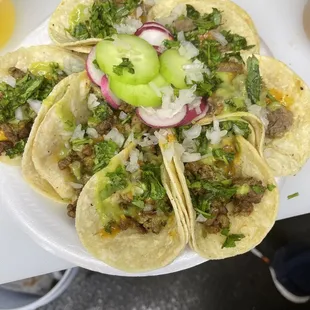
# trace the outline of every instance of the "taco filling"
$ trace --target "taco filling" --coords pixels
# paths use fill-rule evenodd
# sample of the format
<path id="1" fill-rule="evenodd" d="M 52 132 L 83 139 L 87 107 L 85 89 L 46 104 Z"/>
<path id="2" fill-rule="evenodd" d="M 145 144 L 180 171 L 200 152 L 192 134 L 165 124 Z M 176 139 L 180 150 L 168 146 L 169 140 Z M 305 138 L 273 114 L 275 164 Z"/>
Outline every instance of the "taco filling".
<path id="1" fill-rule="evenodd" d="M 123 166 L 119 166 L 112 172 L 107 173 L 105 185 L 98 193 L 98 198 L 96 206 L 99 213 L 103 214 L 102 221 L 104 226 L 103 230 L 103 234 L 107 235 L 131 228 L 142 234 L 150 233 L 159 234 L 166 225 L 173 212 L 173 208 L 167 195 L 161 179 L 161 173 L 162 157 L 158 146 L 152 145 L 143 147 L 139 145 L 131 151 L 128 161 Z M 155 136 L 148 136 L 153 139 L 156 140 Z"/>
<path id="2" fill-rule="evenodd" d="M 143 137 L 147 139 L 147 128 L 139 119 L 130 105 L 122 104 L 118 110 L 111 109 L 107 102 L 102 98 L 101 94 L 94 86 L 89 94 L 87 101 L 89 115 L 86 123 L 74 125 L 67 121 L 71 134 L 71 138 L 65 143 L 64 148 L 60 150 L 58 158 L 58 169 L 62 171 L 68 171 L 71 177 L 71 184 L 78 194 L 91 177 L 93 175 L 108 165 L 111 159 L 120 152 L 123 148 L 136 139 Z M 68 205 L 68 215 L 74 218 L 77 200 Z"/>
<path id="3" fill-rule="evenodd" d="M 215 119 L 214 124 L 206 126 L 195 125 L 194 127 L 182 129 L 178 129 L 178 139 L 180 146 L 182 156 L 181 158 L 184 164 L 184 174 L 195 214 L 195 220 L 203 229 L 205 237 L 209 234 L 221 234 L 226 237 L 222 247 L 232 247 L 236 246 L 236 241 L 240 241 L 245 236 L 241 234 L 230 234 L 231 217 L 247 217 L 251 215 L 256 205 L 261 202 L 264 195 L 267 190 L 272 190 L 275 186 L 271 184 L 265 184 L 260 180 L 253 177 L 242 176 L 236 173 L 235 165 L 238 164 L 240 153 L 236 139 L 236 135 L 241 135 L 245 137 L 249 134 L 244 126 L 242 134 L 240 127 L 235 133 L 239 122 L 234 123 L 229 121 L 218 124 Z M 195 150 L 186 146 L 189 144 L 188 132 L 196 131 L 191 143 L 197 146 Z M 218 125 L 220 132 L 215 129 Z"/>
<path id="4" fill-rule="evenodd" d="M 70 35 L 78 40 L 84 40 L 92 38 L 105 38 L 117 33 L 129 33 L 133 34 L 142 24 L 140 19 L 145 19 L 149 6 L 145 4 L 140 0 L 132 0 L 128 1 L 118 0 L 95 0 L 92 5 L 78 4 L 72 11 L 69 16 L 69 23 L 70 27 L 66 30 Z"/>
<path id="5" fill-rule="evenodd" d="M 59 64 L 54 62 L 46 63 L 33 63 L 26 72 L 14 67 L 9 68 L 7 76 L 1 78 L 0 87 L 0 156 L 3 155 L 9 156 L 11 159 L 22 154 L 34 121 L 40 109 L 42 102 L 50 93 L 56 84 L 68 75 L 60 68 Z"/>
<path id="6" fill-rule="evenodd" d="M 272 139 L 281 138 L 284 134 L 290 130 L 293 124 L 293 114 L 289 107 L 293 100 L 289 96 L 276 89 L 268 89 L 264 82 L 264 78 L 260 76 L 259 60 L 254 56 L 248 58 L 246 68 L 239 72 L 222 72 L 218 74 L 222 81 L 218 89 L 208 98 L 209 110 L 209 115 L 219 115 L 227 113 L 240 112 L 248 112 L 253 114 L 260 118 L 264 125 L 266 130 L 266 137 Z"/>

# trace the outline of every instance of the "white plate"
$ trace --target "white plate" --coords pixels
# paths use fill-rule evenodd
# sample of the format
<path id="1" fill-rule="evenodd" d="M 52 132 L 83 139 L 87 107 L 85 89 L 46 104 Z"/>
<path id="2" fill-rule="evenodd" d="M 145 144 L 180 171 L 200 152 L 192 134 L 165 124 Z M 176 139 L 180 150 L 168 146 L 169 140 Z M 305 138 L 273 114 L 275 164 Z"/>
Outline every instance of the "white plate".
<path id="1" fill-rule="evenodd" d="M 65 206 L 53 202 L 45 198 L 30 188 L 23 180 L 19 168 L 1 165 L 0 168 L 2 196 L 8 209 L 19 221 L 27 234 L 28 234 L 40 245 L 46 250 L 76 265 L 99 272 L 108 274 L 126 276 L 141 276 L 167 274 L 195 266 L 206 261 L 188 248 L 171 264 L 163 268 L 153 271 L 136 274 L 127 273 L 113 268 L 94 258 L 86 251 L 80 242 L 76 233 L 74 225 L 74 221 L 67 216 Z M 47 32 L 48 21 L 46 21 L 33 32 L 22 42 L 21 46 L 26 46 L 47 44 L 51 43 Z M 262 54 L 270 55 L 270 50 L 262 40 Z M 284 180 L 281 180 L 281 187 Z"/>

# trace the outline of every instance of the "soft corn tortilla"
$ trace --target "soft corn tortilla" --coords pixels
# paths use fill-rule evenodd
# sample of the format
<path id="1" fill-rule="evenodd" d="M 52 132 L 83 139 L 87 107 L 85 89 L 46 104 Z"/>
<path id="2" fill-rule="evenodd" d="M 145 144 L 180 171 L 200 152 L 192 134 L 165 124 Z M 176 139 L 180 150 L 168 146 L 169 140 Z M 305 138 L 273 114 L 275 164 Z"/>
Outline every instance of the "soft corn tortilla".
<path id="1" fill-rule="evenodd" d="M 78 72 L 84 70 L 85 64 L 84 60 L 80 57 L 71 52 L 58 47 L 50 46 L 39 46 L 37 47 L 21 48 L 16 51 L 12 52 L 0 57 L 0 79 L 5 76 L 9 75 L 8 71 L 10 67 L 15 67 L 25 72 L 30 67 L 32 63 L 41 62 L 55 62 L 59 64 L 61 69 L 65 71 L 68 75 L 74 72 Z M 11 160 L 8 156 L 1 155 L 0 158 L 0 162 L 12 165 L 20 165 L 21 161 L 21 157 L 17 157 Z M 41 109 L 37 117 L 38 121 L 35 123 L 37 127 L 39 121 L 43 119 L 46 113 L 47 109 L 43 108 L 45 109 Z"/>
<path id="2" fill-rule="evenodd" d="M 260 40 L 257 32 L 253 22 L 250 16 L 240 7 L 234 3 L 229 1 L 219 0 L 168 0 L 164 1 L 159 1 L 150 11 L 148 15 L 148 20 L 159 20 L 169 16 L 171 12 L 177 5 L 182 4 L 187 4 L 192 5 L 195 9 L 201 13 L 211 13 L 213 8 L 217 8 L 218 10 L 222 11 L 222 23 L 223 25 L 219 28 L 225 30 L 230 31 L 246 38 L 248 45 L 255 45 L 255 47 L 248 52 L 255 53 L 259 53 L 260 49 Z"/>
<path id="3" fill-rule="evenodd" d="M 49 33 L 50 37 L 56 44 L 70 48 L 89 46 L 97 45 L 95 44 L 102 40 L 100 39 L 93 38 L 81 41 L 80 41 L 70 35 L 66 30 L 71 27 L 69 21 L 71 12 L 79 5 L 84 5 L 90 8 L 95 1 L 96 0 L 78 0 L 80 1 L 72 0 L 63 0 L 56 9 L 50 19 L 49 28 Z"/>
<path id="4" fill-rule="evenodd" d="M 88 116 L 87 100 L 91 85 L 90 81 L 87 77 L 86 71 L 74 74 L 70 76 L 70 84 L 67 91 L 61 99 L 49 109 L 44 119 L 38 128 L 33 142 L 32 153 L 32 160 L 35 168 L 43 179 L 47 180 L 61 198 L 66 201 L 74 201 L 76 198 L 76 191 L 69 183 L 74 181 L 73 177 L 67 169 L 61 171 L 58 166 L 59 157 L 59 153 L 64 149 L 66 144 L 72 136 L 73 131 L 68 131 L 66 126 L 67 116 L 72 117 L 79 124 L 85 122 Z"/>
<path id="5" fill-rule="evenodd" d="M 216 116 L 216 118 L 219 122 L 230 121 L 236 121 L 247 122 L 251 130 L 251 134 L 247 139 L 256 149 L 263 158 L 263 154 L 264 144 L 265 130 L 264 126 L 260 120 L 256 116 L 246 112 L 238 112 L 236 113 L 232 113 Z M 202 126 L 204 125 L 211 124 L 213 121 L 213 117 L 206 117 L 196 122 Z"/>
<path id="6" fill-rule="evenodd" d="M 310 156 L 310 146 L 308 133 L 310 132 L 310 92 L 309 88 L 302 79 L 283 63 L 275 59 L 265 56 L 255 55 L 259 62 L 262 79 L 267 89 L 273 90 L 282 95 L 283 103 L 293 114 L 293 124 L 289 131 L 285 133 L 283 137 L 273 139 L 265 138 L 265 128 L 261 121 L 253 114 L 246 112 L 241 112 L 218 115 L 215 117 L 219 120 L 228 120 L 233 117 L 244 119 L 252 125 L 255 131 L 256 141 L 256 147 L 259 152 L 266 160 L 275 177 L 276 176 L 283 176 L 294 175 L 299 172 Z M 212 123 L 213 119 L 210 115 L 197 123 L 202 124 Z"/>
<path id="7" fill-rule="evenodd" d="M 309 88 L 303 80 L 288 67 L 283 63 L 270 57 L 260 56 L 255 56 L 259 59 L 261 75 L 267 88 L 276 90 L 283 95 L 284 100 L 287 104 L 287 108 L 293 113 L 293 125 L 289 130 L 282 138 L 272 139 L 266 139 L 264 145 L 264 156 L 270 168 L 276 176 L 282 176 L 293 175 L 299 172 L 310 156 L 310 145 L 309 141 L 310 123 L 310 92 Z"/>
<path id="8" fill-rule="evenodd" d="M 171 194 L 171 190 L 167 182 L 167 176 L 165 172 L 162 173 L 163 183 L 169 197 L 174 210 L 174 215 L 171 217 L 166 226 L 158 235 L 152 233 L 142 234 L 133 229 L 129 229 L 121 232 L 114 236 L 106 237 L 101 236 L 100 232 L 103 228 L 101 221 L 95 206 L 96 194 L 98 184 L 104 182 L 106 173 L 114 171 L 117 166 L 128 159 L 130 151 L 133 146 L 127 148 L 113 158 L 108 166 L 93 176 L 86 185 L 81 193 L 77 204 L 76 217 L 76 228 L 80 239 L 82 243 L 89 252 L 98 259 L 111 266 L 129 272 L 142 272 L 152 270 L 163 267 L 171 262 L 183 251 L 188 239 L 188 233 L 180 215 L 179 208 Z"/>
<path id="9" fill-rule="evenodd" d="M 207 259 L 222 259 L 242 254 L 250 250 L 261 242 L 272 227 L 275 221 L 278 209 L 279 197 L 278 189 L 276 188 L 272 191 L 266 191 L 261 203 L 255 205 L 254 210 L 251 215 L 247 217 L 239 216 L 229 216 L 231 222 L 230 233 L 235 234 L 244 234 L 245 238 L 236 243 L 236 247 L 232 248 L 222 248 L 225 237 L 220 234 L 208 234 L 205 238 L 203 235 L 203 225 L 196 223 L 196 213 L 193 208 L 190 195 L 184 174 L 184 166 L 175 148 L 175 154 L 172 161 L 165 160 L 167 171 L 173 171 L 169 176 L 180 181 L 181 188 L 174 186 L 172 189 L 173 195 L 183 208 L 183 213 L 187 214 L 187 221 L 190 233 L 190 246 L 201 256 Z M 262 181 L 265 185 L 270 184 L 276 184 L 272 173 L 265 162 L 259 155 L 254 147 L 240 135 L 236 137 L 240 150 L 241 154 L 236 165 L 236 176 L 249 177 L 253 177 Z M 161 149 L 164 151 L 168 144 L 161 142 Z M 228 206 L 229 213 L 232 206 Z"/>

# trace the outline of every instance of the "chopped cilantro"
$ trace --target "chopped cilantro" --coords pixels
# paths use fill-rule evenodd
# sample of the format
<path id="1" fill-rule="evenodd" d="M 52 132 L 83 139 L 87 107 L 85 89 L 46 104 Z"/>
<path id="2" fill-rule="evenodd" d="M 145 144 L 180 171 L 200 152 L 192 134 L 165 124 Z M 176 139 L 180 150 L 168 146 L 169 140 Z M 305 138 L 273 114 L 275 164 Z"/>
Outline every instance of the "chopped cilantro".
<path id="1" fill-rule="evenodd" d="M 257 194 L 261 194 L 264 193 L 266 189 L 265 188 L 264 186 L 257 185 L 253 185 L 252 187 L 251 185 L 251 189 Z"/>
<path id="2" fill-rule="evenodd" d="M 228 234 L 222 246 L 222 248 L 232 248 L 236 246 L 236 242 L 237 242 L 244 238 L 246 236 L 242 234 L 230 234 L 229 236 Z M 224 232 L 226 233 L 227 231 L 225 230 Z"/>
<path id="3" fill-rule="evenodd" d="M 142 200 L 138 200 L 136 197 L 131 203 L 135 206 L 141 209 L 143 209 L 145 206 L 144 202 Z"/>
<path id="4" fill-rule="evenodd" d="M 95 158 L 94 163 L 95 165 L 93 171 L 95 173 L 99 171 L 103 168 L 108 165 L 111 159 L 118 153 L 120 149 L 118 145 L 114 142 L 111 140 L 106 140 L 96 144 L 94 147 L 95 151 Z"/>
<path id="5" fill-rule="evenodd" d="M 186 7 L 187 13 L 187 17 L 192 18 L 190 19 L 196 20 L 200 18 L 200 13 L 191 5 L 187 4 Z"/>
<path id="6" fill-rule="evenodd" d="M 117 1 L 109 0 L 104 1 L 96 0 L 90 8 L 88 9 L 90 17 L 86 20 L 78 23 L 65 30 L 72 36 L 80 40 L 84 40 L 90 38 L 104 38 L 112 35 L 116 33 L 116 30 L 113 25 L 121 23 L 122 19 L 130 15 L 140 4 L 141 0 L 134 0 L 124 1 L 120 7 Z"/>
<path id="7" fill-rule="evenodd" d="M 289 200 L 295 198 L 299 196 L 299 193 L 297 192 L 293 194 L 292 194 L 287 197 Z"/>
<path id="8" fill-rule="evenodd" d="M 166 192 L 159 178 L 155 176 L 154 172 L 149 170 L 145 171 L 143 171 L 142 181 L 146 184 L 147 184 L 149 197 L 154 200 L 159 200 L 165 198 L 166 194 Z"/>
<path id="9" fill-rule="evenodd" d="M 172 40 L 164 40 L 163 44 L 165 48 L 169 49 L 174 48 L 179 48 L 180 46 L 180 42 L 175 40 L 176 41 Z"/>
<path id="10" fill-rule="evenodd" d="M 248 72 L 246 80 L 246 88 L 248 96 L 252 103 L 253 104 L 257 104 L 260 100 L 261 91 L 262 87 L 262 79 L 260 75 L 259 63 L 258 59 L 254 56 L 247 58 L 247 70 Z"/>
<path id="11" fill-rule="evenodd" d="M 226 227 L 221 230 L 221 234 L 227 237 L 229 234 L 230 228 L 228 227 Z"/>
<path id="12" fill-rule="evenodd" d="M 231 152 L 225 152 L 223 149 L 219 148 L 217 149 L 213 149 L 212 152 L 213 155 L 216 160 L 219 160 L 225 162 L 227 164 L 232 163 L 235 157 L 235 153 Z"/>
<path id="13" fill-rule="evenodd" d="M 248 46 L 246 38 L 241 36 L 240 35 L 231 33 L 231 31 L 222 30 L 221 33 L 223 34 L 226 39 L 229 45 L 231 51 L 238 52 L 242 50 L 248 50 L 254 47 L 253 45 Z"/>
<path id="14" fill-rule="evenodd" d="M 16 79 L 16 85 L 14 88 L 8 85 L 4 82 L 0 83 L 0 123 L 9 121 L 15 119 L 15 110 L 20 107 L 26 104 L 28 99 L 32 99 L 41 101 L 45 99 L 50 93 L 54 87 L 66 74 L 59 69 L 59 65 L 56 63 L 50 63 L 51 71 L 44 76 L 35 75 L 29 72 L 25 73 L 22 77 Z"/>
<path id="15" fill-rule="evenodd" d="M 211 214 L 203 211 L 201 209 L 195 208 L 196 212 L 200 213 L 201 214 L 206 218 L 209 219 L 213 217 Z"/>
<path id="16" fill-rule="evenodd" d="M 118 166 L 113 172 L 107 172 L 106 176 L 109 180 L 106 185 L 105 192 L 104 190 L 105 195 L 109 196 L 117 191 L 125 189 L 128 185 L 128 174 L 124 168 L 123 166 Z M 102 198 L 104 198 L 103 195 Z"/>
<path id="17" fill-rule="evenodd" d="M 131 74 L 134 74 L 135 72 L 134 67 L 132 63 L 129 59 L 130 58 L 122 58 L 122 62 L 118 65 L 114 65 L 113 68 L 113 72 L 118 75 L 120 76 L 123 75 L 123 71 L 126 70 Z"/>
<path id="18" fill-rule="evenodd" d="M 276 188 L 276 185 L 272 184 L 269 184 L 268 183 L 267 188 L 269 191 L 274 191 L 272 190 Z"/>
<path id="19" fill-rule="evenodd" d="M 211 30 L 216 28 L 221 25 L 222 20 L 222 16 L 221 11 L 215 8 L 214 7 L 212 13 L 203 15 L 198 17 L 199 18 L 194 19 L 194 24 L 204 31 L 204 33 L 209 30 Z M 197 18 L 197 12 L 196 14 L 191 10 L 190 10 L 193 15 L 194 13 Z"/>
<path id="20" fill-rule="evenodd" d="M 22 154 L 23 153 L 26 142 L 24 140 L 20 140 L 11 148 L 6 150 L 6 155 L 10 157 L 11 158 L 13 158 Z"/>
<path id="21" fill-rule="evenodd" d="M 75 139 L 71 141 L 72 147 L 73 150 L 79 152 L 81 152 L 84 146 L 84 145 L 88 144 L 92 144 L 93 142 L 93 140 L 91 139 L 84 138 L 80 139 Z"/>

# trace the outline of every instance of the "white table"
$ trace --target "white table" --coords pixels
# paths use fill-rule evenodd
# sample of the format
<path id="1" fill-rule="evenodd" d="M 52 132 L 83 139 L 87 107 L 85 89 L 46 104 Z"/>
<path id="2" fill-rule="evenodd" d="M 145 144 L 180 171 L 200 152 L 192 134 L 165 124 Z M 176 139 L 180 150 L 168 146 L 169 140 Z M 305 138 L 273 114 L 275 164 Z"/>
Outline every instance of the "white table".
<path id="1" fill-rule="evenodd" d="M 276 57 L 290 65 L 310 85 L 310 44 L 303 33 L 301 21 L 302 11 L 306 0 L 262 0 L 258 1 L 244 0 L 234 0 L 250 13 L 254 20 L 261 36 L 270 48 Z M 0 198 L 0 284 L 28 277 L 55 271 L 72 267 L 70 263 L 56 257 L 42 249 L 31 240 L 25 233 L 21 231 L 18 224 L 8 214 L 3 203 Z M 308 213 L 310 212 L 310 192 L 309 188 L 310 172 L 310 162 L 309 162 L 297 176 L 286 178 L 285 183 L 282 188 L 281 193 L 280 207 L 278 219 L 282 219 Z M 37 26 L 50 14 L 61 0 L 51 0 L 47 1 L 33 0 L 37 5 L 30 17 L 32 25 Z M 300 196 L 291 200 L 287 200 L 287 196 L 298 191 Z M 40 12 L 40 16 L 36 16 L 33 12 Z M 28 10 L 32 6 L 28 5 Z M 28 4 L 33 3 L 29 0 Z"/>

